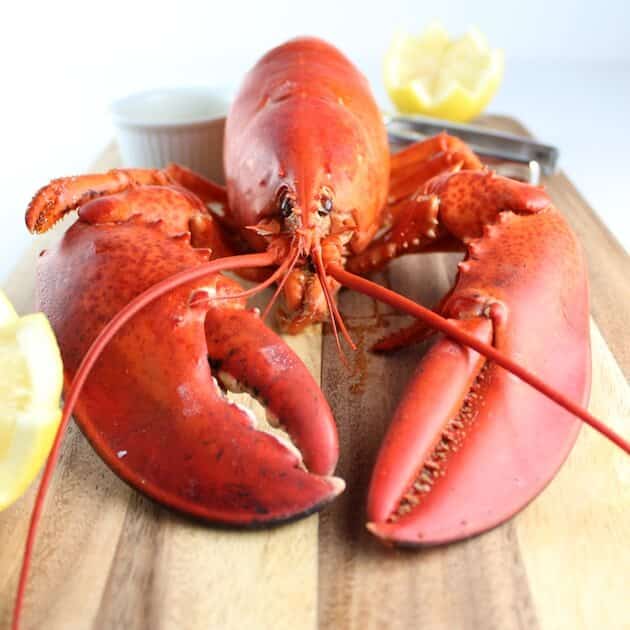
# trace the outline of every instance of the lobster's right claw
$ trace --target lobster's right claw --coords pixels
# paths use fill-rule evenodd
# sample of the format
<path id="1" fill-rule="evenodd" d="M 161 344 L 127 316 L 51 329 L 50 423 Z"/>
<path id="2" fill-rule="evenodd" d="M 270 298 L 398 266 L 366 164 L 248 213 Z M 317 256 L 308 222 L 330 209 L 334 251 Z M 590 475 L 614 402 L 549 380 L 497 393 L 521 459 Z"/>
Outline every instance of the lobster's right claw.
<path id="1" fill-rule="evenodd" d="M 154 500 L 200 519 L 236 526 L 257 526 L 294 519 L 319 509 L 342 491 L 345 483 L 331 475 L 338 457 L 337 435 L 332 413 L 317 384 L 299 358 L 273 331 L 267 329 L 256 312 L 243 309 L 242 299 L 198 302 L 199 293 L 226 297 L 242 290 L 235 282 L 215 273 L 191 284 L 184 285 L 155 300 L 126 323 L 105 348 L 88 377 L 75 410 L 75 420 L 104 461 L 125 481 Z M 67 382 L 71 382 L 86 351 L 108 320 L 146 288 L 182 270 L 197 266 L 209 253 L 190 247 L 188 234 L 171 236 L 164 222 L 146 222 L 141 216 L 111 224 L 88 223 L 95 218 L 88 212 L 66 234 L 62 243 L 39 258 L 39 306 L 47 313 L 61 344 Z M 253 414 L 228 399 L 218 380 L 254 392 L 268 408 L 302 452 L 304 458 L 282 437 L 257 429 Z"/>

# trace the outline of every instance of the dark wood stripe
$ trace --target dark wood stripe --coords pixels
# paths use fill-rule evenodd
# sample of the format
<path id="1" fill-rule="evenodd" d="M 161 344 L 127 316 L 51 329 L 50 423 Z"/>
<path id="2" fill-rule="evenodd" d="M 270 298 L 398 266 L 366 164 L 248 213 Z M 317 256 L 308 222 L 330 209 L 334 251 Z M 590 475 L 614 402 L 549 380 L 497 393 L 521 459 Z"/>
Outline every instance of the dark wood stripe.
<path id="1" fill-rule="evenodd" d="M 95 629 L 107 630 L 114 628 L 152 629 L 160 627 L 159 617 L 156 613 L 155 573 L 157 569 L 157 560 L 162 545 L 163 529 L 162 525 L 164 509 L 150 501 L 135 491 L 131 496 L 123 524 L 100 603 L 93 625 Z"/>

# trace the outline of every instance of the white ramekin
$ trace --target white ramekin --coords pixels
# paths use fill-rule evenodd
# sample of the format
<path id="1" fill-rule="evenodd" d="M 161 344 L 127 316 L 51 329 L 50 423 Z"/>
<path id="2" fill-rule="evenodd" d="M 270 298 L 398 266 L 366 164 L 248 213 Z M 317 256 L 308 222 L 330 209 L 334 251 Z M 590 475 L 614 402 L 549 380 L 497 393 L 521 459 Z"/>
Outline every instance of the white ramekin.
<path id="1" fill-rule="evenodd" d="M 111 108 L 123 165 L 129 167 L 160 168 L 171 162 L 186 166 L 218 182 L 223 182 L 222 149 L 225 118 L 229 105 L 225 90 L 200 87 L 155 90 L 130 95 L 113 103 Z"/>

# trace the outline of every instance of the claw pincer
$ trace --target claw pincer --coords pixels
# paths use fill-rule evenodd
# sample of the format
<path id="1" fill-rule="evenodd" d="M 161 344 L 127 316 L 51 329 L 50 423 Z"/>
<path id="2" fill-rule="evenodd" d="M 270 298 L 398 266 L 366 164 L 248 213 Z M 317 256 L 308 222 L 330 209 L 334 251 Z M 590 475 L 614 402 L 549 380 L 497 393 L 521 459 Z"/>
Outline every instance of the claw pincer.
<path id="1" fill-rule="evenodd" d="M 567 456 L 579 430 L 580 421 L 499 366 L 447 337 L 440 336 L 420 363 L 397 410 L 378 457 L 370 487 L 367 510 L 370 530 L 384 540 L 403 545 L 441 544 L 487 530 L 515 514 L 544 488 Z M 589 399 L 590 372 L 589 313 L 585 263 L 577 239 L 542 190 L 484 173 L 463 171 L 428 183 L 424 193 L 439 195 L 441 224 L 467 244 L 467 257 L 460 265 L 455 287 L 440 307 L 440 313 L 482 341 L 489 343 L 582 405 Z"/>
<path id="2" fill-rule="evenodd" d="M 170 291 L 134 316 L 116 335 L 95 364 L 76 407 L 76 421 L 99 454 L 121 478 L 151 498 L 190 515 L 215 522 L 245 526 L 283 521 L 316 510 L 343 490 L 343 482 L 331 476 L 338 456 L 337 434 L 330 408 L 306 367 L 280 337 L 266 327 L 256 311 L 246 310 L 244 298 L 229 298 L 242 290 L 236 282 L 216 273 Z M 40 257 L 38 267 L 38 302 L 57 332 L 69 386 L 86 351 L 106 323 L 132 299 L 157 282 L 210 259 L 210 250 L 192 247 L 190 227 L 205 208 L 186 191 L 175 186 L 139 186 L 93 199 L 79 209 L 79 220 L 68 230 L 60 244 Z M 254 393 L 295 443 L 257 429 L 254 415 L 227 398 L 225 389 L 238 387 Z"/>

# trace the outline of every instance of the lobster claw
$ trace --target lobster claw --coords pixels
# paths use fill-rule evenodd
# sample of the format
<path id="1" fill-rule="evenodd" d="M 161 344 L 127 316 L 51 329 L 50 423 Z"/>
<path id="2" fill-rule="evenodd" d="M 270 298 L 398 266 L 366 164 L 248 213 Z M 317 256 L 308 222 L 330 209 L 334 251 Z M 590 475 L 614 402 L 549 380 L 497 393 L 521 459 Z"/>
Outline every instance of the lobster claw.
<path id="1" fill-rule="evenodd" d="M 396 411 L 375 466 L 368 499 L 368 529 L 385 542 L 406 546 L 442 544 L 481 533 L 507 520 L 534 498 L 551 480 L 570 451 L 581 425 L 574 416 L 498 365 L 449 337 L 440 337 L 419 364 Z M 466 260 L 460 263 L 456 284 L 440 308 L 443 315 L 483 344 L 493 346 L 505 356 L 513 358 L 580 405 L 588 399 L 590 383 L 590 357 L 587 279 L 584 259 L 576 238 L 556 209 L 552 205 L 536 213 L 501 212 L 493 224 L 484 226 L 481 237 L 468 240 Z"/>
<path id="2" fill-rule="evenodd" d="M 194 517 L 235 526 L 253 526 L 290 520 L 318 509 L 343 491 L 344 483 L 331 475 L 338 457 L 337 432 L 329 406 L 307 368 L 279 336 L 265 326 L 256 311 L 246 310 L 239 284 L 215 272 L 161 296 L 131 318 L 105 348 L 88 376 L 75 410 L 75 420 L 98 453 L 117 475 L 150 498 Z M 191 247 L 191 232 L 180 232 L 197 210 L 183 210 L 181 220 L 157 221 L 141 212 L 151 202 L 167 205 L 174 214 L 178 201 L 187 208 L 185 195 L 178 190 L 148 186 L 93 200 L 81 208 L 78 221 L 68 230 L 60 244 L 40 257 L 38 264 L 39 305 L 48 315 L 61 344 L 67 383 L 69 387 L 88 348 L 106 324 L 135 297 L 162 280 L 209 260 L 209 251 Z M 229 398 L 221 385 L 251 391 L 268 409 L 270 418 L 286 430 L 286 435 L 258 430 L 253 414 Z M 198 299 L 210 295 L 217 300 Z"/>
<path id="3" fill-rule="evenodd" d="M 382 444 L 371 485 L 368 500 L 369 530 L 385 538 L 394 537 L 401 528 L 396 523 L 413 511 L 416 506 L 430 498 L 429 494 L 440 477 L 444 476 L 443 463 L 449 453 L 456 452 L 461 446 L 462 436 L 472 418 L 474 403 L 479 391 L 473 392 L 473 384 L 479 390 L 480 376 L 486 362 L 479 354 L 444 337 L 431 348 L 418 367 L 408 386 L 392 421 L 392 427 Z M 474 318 L 469 320 L 452 320 L 455 324 L 487 343 L 492 339 L 492 327 L 489 319 Z"/>
<path id="4" fill-rule="evenodd" d="M 255 312 L 246 310 L 213 308 L 208 311 L 205 322 L 206 339 L 212 370 L 224 387 L 232 391 L 244 391 L 250 394 L 266 407 L 268 420 L 271 425 L 284 429 L 291 437 L 292 442 L 301 454 L 305 468 L 318 475 L 330 475 L 334 470 L 338 456 L 338 443 L 336 430 L 328 404 L 302 362 L 280 337 L 268 328 Z"/>
<path id="5" fill-rule="evenodd" d="M 630 446 L 583 409 L 590 388 L 589 308 L 586 264 L 576 236 L 543 190 L 482 171 L 462 170 L 436 176 L 394 218 L 394 225 L 379 241 L 351 261 L 361 273 L 407 251 L 429 251 L 434 247 L 448 249 L 453 241 L 467 249 L 454 285 L 438 305 L 436 313 L 335 265 L 328 272 L 344 285 L 370 295 L 418 318 L 412 326 L 387 337 L 376 349 L 385 350 L 427 337 L 432 330 L 444 333 L 420 363 L 405 392 L 378 455 L 368 495 L 368 529 L 387 543 L 408 546 L 443 544 L 484 532 L 510 518 L 532 500 L 554 476 L 574 444 L 582 419 L 629 452 Z"/>

